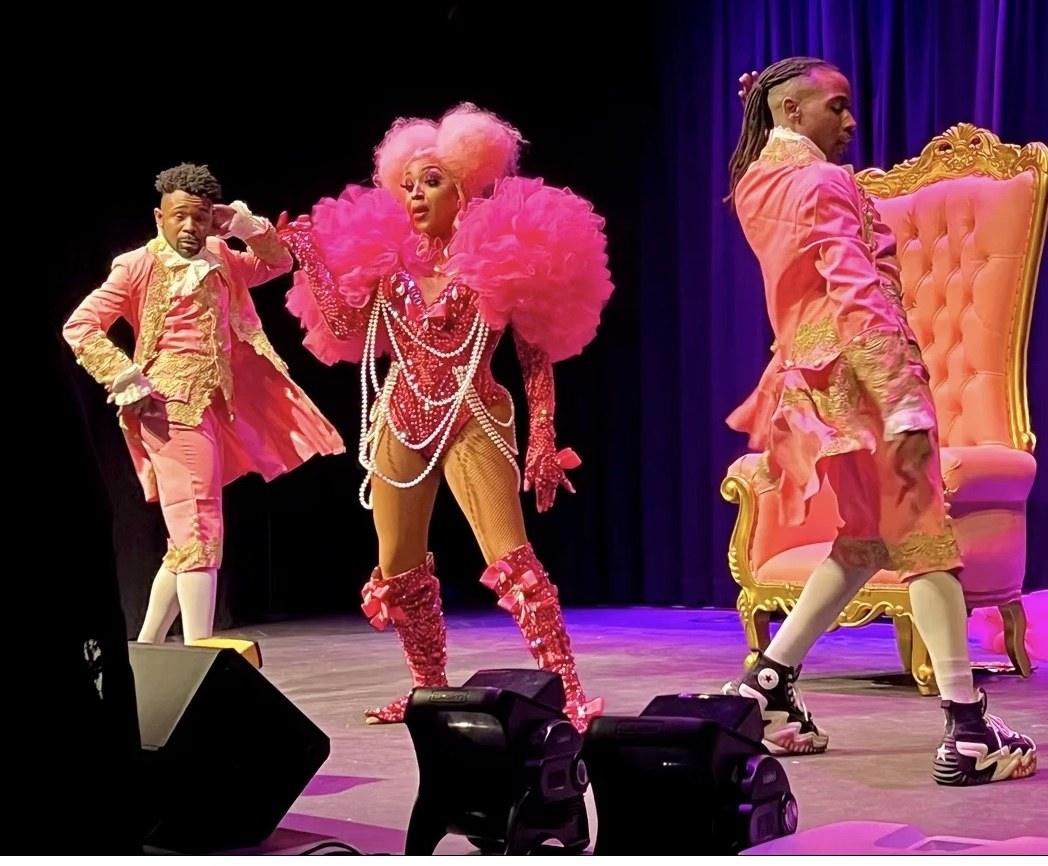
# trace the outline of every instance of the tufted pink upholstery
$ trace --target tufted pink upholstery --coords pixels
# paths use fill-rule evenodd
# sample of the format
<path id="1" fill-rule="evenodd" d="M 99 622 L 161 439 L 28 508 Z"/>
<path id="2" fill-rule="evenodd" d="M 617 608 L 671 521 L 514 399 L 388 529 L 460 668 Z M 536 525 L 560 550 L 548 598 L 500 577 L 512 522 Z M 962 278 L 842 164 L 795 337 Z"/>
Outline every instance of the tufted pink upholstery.
<path id="1" fill-rule="evenodd" d="M 943 445 L 947 447 L 992 444 L 1012 446 L 1007 410 L 1008 338 L 1014 328 L 1034 210 L 1034 175 L 1028 172 L 1004 181 L 983 177 L 970 177 L 935 183 L 903 197 L 874 199 L 880 215 L 896 236 L 907 314 L 930 372 Z"/>

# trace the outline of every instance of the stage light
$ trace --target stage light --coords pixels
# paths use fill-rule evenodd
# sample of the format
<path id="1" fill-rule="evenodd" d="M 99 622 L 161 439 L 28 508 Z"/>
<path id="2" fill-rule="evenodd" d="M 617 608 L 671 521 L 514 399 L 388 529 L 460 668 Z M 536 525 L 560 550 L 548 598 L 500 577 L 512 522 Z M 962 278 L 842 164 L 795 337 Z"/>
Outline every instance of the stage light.
<path id="1" fill-rule="evenodd" d="M 560 676 L 542 671 L 503 669 L 479 671 L 459 688 L 416 688 L 410 698 L 404 719 L 415 747 L 419 776 L 419 788 L 407 831 L 405 855 L 430 855 L 446 835 L 463 835 L 483 853 L 513 855 L 530 854 L 557 847 L 544 844 L 556 840 L 567 853 L 581 853 L 590 843 L 584 795 L 589 783 L 581 756 L 583 739 L 563 713 L 564 694 Z"/>
<path id="2" fill-rule="evenodd" d="M 763 723 L 755 700 L 721 695 L 665 695 L 656 697 L 638 717 L 604 716 L 593 720 L 586 735 L 583 757 L 592 782 L 597 818 L 595 855 L 727 855 L 796 832 L 798 812 L 784 768 L 762 745 Z"/>

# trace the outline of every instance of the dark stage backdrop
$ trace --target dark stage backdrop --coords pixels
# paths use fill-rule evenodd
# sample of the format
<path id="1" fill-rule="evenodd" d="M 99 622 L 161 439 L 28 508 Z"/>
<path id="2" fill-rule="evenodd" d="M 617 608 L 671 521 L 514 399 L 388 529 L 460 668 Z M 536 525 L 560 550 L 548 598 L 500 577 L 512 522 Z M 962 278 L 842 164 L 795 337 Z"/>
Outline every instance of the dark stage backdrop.
<path id="1" fill-rule="evenodd" d="M 211 17 L 191 22 L 114 21 L 105 52 L 75 41 L 76 21 L 63 28 L 70 41 L 58 51 L 66 71 L 50 102 L 55 138 L 79 155 L 44 172 L 54 202 L 67 202 L 71 219 L 57 254 L 49 258 L 49 315 L 55 334 L 71 308 L 106 276 L 112 257 L 153 237 L 154 178 L 158 170 L 185 160 L 209 163 L 223 184 L 226 199 L 243 198 L 257 214 L 306 213 L 317 199 L 370 178 L 373 148 L 397 115 L 437 116 L 459 101 L 470 100 L 513 121 L 528 140 L 521 171 L 586 196 L 607 219 L 612 272 L 617 286 L 597 338 L 582 356 L 557 366 L 559 440 L 579 451 L 584 464 L 572 475 L 578 495 L 561 495 L 552 511 L 539 516 L 530 493 L 524 501 L 529 533 L 569 605 L 641 599 L 639 382 L 641 165 L 645 110 L 654 102 L 655 70 L 648 56 L 651 19 L 609 18 L 604 3 L 458 2 L 363 4 L 325 11 L 314 4 L 301 19 L 292 5 L 233 28 Z M 325 367 L 303 349 L 297 323 L 284 308 L 287 276 L 253 292 L 267 332 L 293 375 L 345 437 L 349 454 L 316 460 L 269 484 L 248 476 L 226 488 L 226 557 L 220 579 L 219 626 L 283 616 L 359 610 L 360 589 L 376 561 L 372 516 L 356 500 L 363 473 L 357 462 L 360 404 L 358 367 Z M 67 435 L 88 436 L 106 475 L 128 629 L 136 634 L 166 537 L 158 507 L 144 504 L 112 411 L 102 390 L 65 353 L 66 370 L 79 395 L 86 426 Z M 430 538 L 449 606 L 492 605 L 495 597 L 477 583 L 484 565 L 465 520 L 446 489 L 439 498 Z M 510 340 L 496 355 L 496 373 L 523 406 L 523 387 Z"/>
<path id="2" fill-rule="evenodd" d="M 154 174 L 183 159 L 210 163 L 231 198 L 243 198 L 259 214 L 297 213 L 371 174 L 371 150 L 396 115 L 437 115 L 457 101 L 470 100 L 505 115 L 530 139 L 521 170 L 589 197 L 606 218 L 615 291 L 596 340 L 583 356 L 557 366 L 559 439 L 582 454 L 575 496 L 562 495 L 552 511 L 538 516 L 528 493 L 524 512 L 533 541 L 569 604 L 732 605 L 735 594 L 724 554 L 734 512 L 717 494 L 724 468 L 745 446 L 722 420 L 755 382 L 769 346 L 757 268 L 721 200 L 726 163 L 741 121 L 735 78 L 787 53 L 821 52 L 853 75 L 862 126 L 855 163 L 883 165 L 913 155 L 930 136 L 960 119 L 987 125 L 1012 142 L 1047 138 L 1043 87 L 1038 90 L 1034 46 L 1048 43 L 1039 3 L 671 2 L 617 6 L 579 1 L 510 3 L 435 1 L 310 12 L 306 21 L 291 7 L 249 31 L 220 22 L 111 22 L 105 53 L 77 41 L 77 22 L 70 19 L 53 47 L 65 71 L 42 102 L 49 140 L 63 142 L 65 156 L 42 173 L 44 200 L 62 203 L 69 225 L 43 266 L 52 333 L 79 299 L 105 276 L 112 257 L 151 238 Z M 323 366 L 302 348 L 297 324 L 283 308 L 287 277 L 254 292 L 267 331 L 295 377 L 344 435 L 349 454 L 317 460 L 267 485 L 251 476 L 228 487 L 226 559 L 220 583 L 219 627 L 283 616 L 353 611 L 377 552 L 370 517 L 357 503 L 358 369 Z M 105 474 L 124 605 L 131 633 L 136 632 L 165 539 L 158 507 L 144 505 L 117 424 L 100 388 L 64 356 L 64 370 L 79 396 L 85 425 L 64 435 L 87 437 Z M 465 521 L 445 491 L 439 500 L 430 538 L 450 606 L 491 605 L 490 594 L 476 584 L 483 564 Z M 496 372 L 522 404 L 520 374 L 508 342 L 496 355 Z M 1033 539 L 1030 581 L 1044 583 L 1045 542 Z M 1045 350 L 1033 341 L 1034 388 L 1045 388 Z M 1045 401 L 1034 402 L 1036 429 L 1048 429 Z M 1031 515 L 1046 512 L 1043 472 Z M 1044 336 L 1042 302 L 1035 327 Z"/>
<path id="3" fill-rule="evenodd" d="M 642 499 L 643 599 L 655 604 L 732 605 L 737 590 L 727 573 L 724 555 L 736 509 L 719 499 L 718 488 L 728 464 L 746 450 L 745 438 L 725 427 L 723 420 L 751 391 L 766 363 L 772 338 L 767 325 L 759 269 L 738 227 L 721 201 L 726 192 L 726 166 L 740 132 L 742 108 L 736 93 L 739 74 L 791 55 L 819 55 L 839 66 L 852 81 L 859 132 L 850 158 L 858 168 L 889 165 L 917 155 L 931 137 L 964 120 L 989 128 L 1008 142 L 1048 141 L 1048 89 L 1044 85 L 1043 49 L 1048 42 L 1048 5 L 1037 0 L 759 0 L 658 3 L 663 13 L 656 32 L 660 81 L 659 114 L 645 157 L 642 290 Z M 1030 353 L 1033 429 L 1048 438 L 1048 302 L 1042 266 L 1041 297 L 1036 309 Z M 1043 532 L 1029 532 L 1027 590 L 1048 586 L 1048 542 Z M 1042 465 L 1030 505 L 1030 526 L 1048 525 L 1048 474 Z"/>

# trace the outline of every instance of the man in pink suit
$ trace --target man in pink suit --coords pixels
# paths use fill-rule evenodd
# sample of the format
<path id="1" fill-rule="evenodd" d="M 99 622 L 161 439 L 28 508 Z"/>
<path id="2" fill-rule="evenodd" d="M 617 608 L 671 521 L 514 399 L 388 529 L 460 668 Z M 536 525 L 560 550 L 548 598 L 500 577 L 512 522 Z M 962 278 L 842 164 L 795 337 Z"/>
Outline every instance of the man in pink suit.
<path id="1" fill-rule="evenodd" d="M 67 320 L 62 333 L 83 368 L 109 392 L 148 502 L 160 502 L 169 536 L 167 553 L 153 583 L 139 642 L 162 643 L 180 611 L 185 643 L 212 636 L 218 573 L 224 542 L 222 500 L 224 486 L 247 472 L 258 472 L 268 481 L 295 468 L 311 457 L 345 452 L 340 435 L 290 377 L 265 334 L 248 290 L 291 271 L 293 260 L 268 220 L 252 215 L 243 203 L 219 204 L 221 188 L 206 166 L 183 164 L 160 173 L 156 183 L 161 205 L 154 212 L 158 234 L 147 244 L 115 258 L 108 280 L 88 295 Z M 106 336 L 120 317 L 132 324 L 137 342 L 131 359 Z M 235 237 L 247 245 L 247 252 L 232 250 L 223 238 Z"/>
<path id="2" fill-rule="evenodd" d="M 750 435 L 750 446 L 764 454 L 757 481 L 779 491 L 784 521 L 794 525 L 804 522 L 810 500 L 827 479 L 836 493 L 843 525 L 828 557 L 809 578 L 797 604 L 755 665 L 724 690 L 756 699 L 763 711 L 766 740 L 792 754 L 825 751 L 829 737 L 817 728 L 794 684 L 808 650 L 877 569 L 894 569 L 907 581 L 914 619 L 931 655 L 946 717 L 946 731 L 933 761 L 933 777 L 938 784 L 966 786 L 1029 776 L 1036 770 L 1036 745 L 986 712 L 986 694 L 974 689 L 967 644 L 966 607 L 958 575 L 963 565 L 946 512 L 938 449 L 936 416 L 926 368 L 903 310 L 894 238 L 854 179 L 850 168 L 838 165 L 855 130 L 849 81 L 833 66 L 815 58 L 791 58 L 771 65 L 754 80 L 744 76 L 745 119 L 742 134 L 730 165 L 731 199 L 746 237 L 760 263 L 775 343 L 771 360 L 754 394 L 728 418 L 729 426 Z"/>

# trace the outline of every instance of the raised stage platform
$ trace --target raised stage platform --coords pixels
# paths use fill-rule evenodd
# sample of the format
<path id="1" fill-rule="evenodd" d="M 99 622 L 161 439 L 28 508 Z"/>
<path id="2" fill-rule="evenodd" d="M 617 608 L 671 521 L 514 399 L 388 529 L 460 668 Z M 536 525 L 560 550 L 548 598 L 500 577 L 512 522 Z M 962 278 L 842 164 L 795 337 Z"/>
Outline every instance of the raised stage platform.
<path id="1" fill-rule="evenodd" d="M 928 771 L 943 725 L 937 698 L 922 698 L 900 668 L 891 625 L 876 624 L 859 630 L 843 630 L 824 636 L 805 665 L 801 686 L 815 718 L 830 734 L 830 750 L 823 755 L 782 759 L 799 806 L 799 834 L 771 843 L 753 853 L 995 854 L 1048 852 L 1048 765 L 1033 778 L 964 790 L 935 786 Z M 408 686 L 407 674 L 396 635 L 372 630 L 361 617 L 290 622 L 227 633 L 259 641 L 264 659 L 263 673 L 331 738 L 331 755 L 265 846 L 247 853 L 338 853 L 338 843 L 367 854 L 400 853 L 417 786 L 416 757 L 405 726 L 365 726 L 363 709 L 389 701 Z M 653 696 L 684 691 L 714 692 L 736 672 L 746 650 L 734 611 L 622 609 L 565 611 L 588 695 L 604 695 L 608 714 L 638 714 Z M 498 612 L 448 616 L 449 681 L 457 685 L 481 668 L 530 667 L 530 657 L 510 617 Z M 990 695 L 990 709 L 1048 749 L 1048 674 L 1041 668 L 1029 680 L 1007 674 L 977 676 Z M 464 837 L 446 837 L 435 853 L 466 853 L 475 851 Z M 587 795 L 592 838 L 600 833 L 590 791 Z M 974 659 L 1005 662 L 973 646 Z"/>

